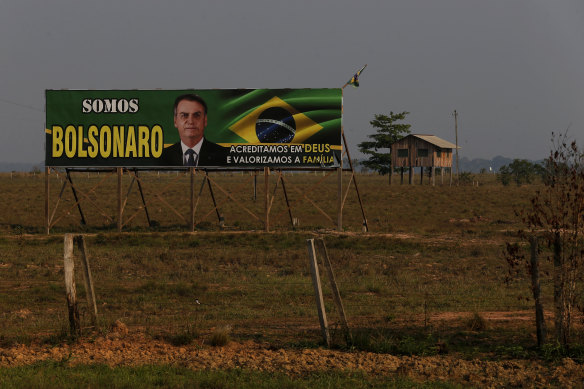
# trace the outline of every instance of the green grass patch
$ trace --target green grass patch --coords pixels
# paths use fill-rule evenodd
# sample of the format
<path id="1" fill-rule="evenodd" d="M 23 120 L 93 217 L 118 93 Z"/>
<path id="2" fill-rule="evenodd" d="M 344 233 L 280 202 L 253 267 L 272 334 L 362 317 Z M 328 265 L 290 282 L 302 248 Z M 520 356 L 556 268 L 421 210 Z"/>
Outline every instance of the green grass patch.
<path id="1" fill-rule="evenodd" d="M 292 377 L 279 373 L 262 372 L 238 369 L 217 371 L 213 370 L 198 371 L 180 367 L 163 365 L 132 367 L 111 367 L 103 365 L 87 365 L 69 366 L 65 363 L 49 361 L 28 366 L 11 368 L 0 368 L 0 380 L 3 388 L 77 388 L 81 387 L 104 388 L 228 388 L 321 388 L 455 388 L 460 386 L 442 382 L 433 382 L 419 383 L 403 378 L 394 378 L 372 377 L 360 372 L 319 372 L 296 377 Z"/>

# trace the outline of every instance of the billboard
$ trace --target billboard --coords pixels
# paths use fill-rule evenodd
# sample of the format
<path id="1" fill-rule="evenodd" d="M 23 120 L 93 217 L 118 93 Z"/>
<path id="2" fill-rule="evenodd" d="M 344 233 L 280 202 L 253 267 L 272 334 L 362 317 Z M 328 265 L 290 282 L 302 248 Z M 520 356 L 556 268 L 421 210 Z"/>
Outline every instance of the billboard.
<path id="1" fill-rule="evenodd" d="M 256 167 L 338 167 L 341 154 L 342 90 L 337 89 L 236 89 L 214 90 L 46 90 L 46 150 L 45 165 L 55 167 L 151 167 L 156 168 L 184 166 L 235 168 Z"/>

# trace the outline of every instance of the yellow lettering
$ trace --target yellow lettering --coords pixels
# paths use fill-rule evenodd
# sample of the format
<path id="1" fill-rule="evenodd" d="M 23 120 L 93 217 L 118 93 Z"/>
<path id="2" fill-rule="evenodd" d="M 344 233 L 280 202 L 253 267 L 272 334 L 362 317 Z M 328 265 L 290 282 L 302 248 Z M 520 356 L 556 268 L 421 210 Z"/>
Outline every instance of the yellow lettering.
<path id="1" fill-rule="evenodd" d="M 64 141 L 65 147 L 65 153 L 68 158 L 72 158 L 75 156 L 76 150 L 76 144 L 75 140 L 76 136 L 75 131 L 76 133 L 76 129 L 74 126 L 70 125 L 66 127 L 65 132 L 65 137 Z"/>
<path id="2" fill-rule="evenodd" d="M 150 151 L 148 145 L 149 132 L 149 128 L 146 126 L 139 126 L 138 129 L 138 156 L 141 157 L 150 157 Z"/>
<path id="3" fill-rule="evenodd" d="M 128 131 L 128 136 L 126 144 L 125 157 L 129 157 L 131 152 L 133 155 L 131 156 L 136 157 L 137 152 L 136 148 L 135 127 L 133 126 L 129 126 Z"/>
<path id="4" fill-rule="evenodd" d="M 90 158 L 94 158 L 97 156 L 98 152 L 98 143 L 95 137 L 98 133 L 98 129 L 97 126 L 93 125 L 89 127 L 88 132 L 88 138 L 90 145 L 87 152 Z"/>
<path id="5" fill-rule="evenodd" d="M 64 150 L 63 139 L 63 131 L 62 127 L 58 126 L 53 126 L 52 129 L 52 157 L 57 158 L 62 156 Z"/>
<path id="6" fill-rule="evenodd" d="M 124 126 L 113 126 L 113 157 L 123 157 L 124 144 L 125 136 L 124 137 L 125 130 Z"/>
<path id="7" fill-rule="evenodd" d="M 152 133 L 150 145 L 151 145 L 151 152 L 153 157 L 158 158 L 161 156 L 163 148 L 164 148 L 163 143 L 163 132 L 161 126 L 155 125 L 152 129 Z"/>
<path id="8" fill-rule="evenodd" d="M 100 132 L 99 153 L 102 158 L 107 158 L 110 156 L 112 149 L 112 134 L 111 130 L 109 126 L 101 126 Z"/>
<path id="9" fill-rule="evenodd" d="M 87 156 L 87 152 L 83 147 L 83 126 L 78 126 L 78 131 L 77 135 L 78 139 L 78 148 L 77 146 L 78 151 L 77 156 L 81 158 L 86 158 Z"/>

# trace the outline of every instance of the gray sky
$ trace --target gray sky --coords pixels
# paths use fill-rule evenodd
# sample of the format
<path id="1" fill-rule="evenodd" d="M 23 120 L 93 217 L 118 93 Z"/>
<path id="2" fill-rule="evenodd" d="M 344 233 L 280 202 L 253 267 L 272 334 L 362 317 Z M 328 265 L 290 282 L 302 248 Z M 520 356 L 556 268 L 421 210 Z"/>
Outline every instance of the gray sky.
<path id="1" fill-rule="evenodd" d="M 356 145 L 374 132 L 369 123 L 375 113 L 408 111 L 413 133 L 433 134 L 454 142 L 454 108 L 459 112 L 459 142 L 462 156 L 487 159 L 499 155 L 514 158 L 540 159 L 548 155 L 551 131 L 562 132 L 570 127 L 569 134 L 582 144 L 584 133 L 584 0 L 396 0 L 376 1 L 322 0 L 170 1 L 149 0 L 53 1 L 1 0 L 0 11 L 0 162 L 38 162 L 44 160 L 44 89 L 84 89 L 329 88 L 340 87 L 366 62 L 360 88 L 344 88 L 344 126 L 353 157 L 361 157 Z"/>

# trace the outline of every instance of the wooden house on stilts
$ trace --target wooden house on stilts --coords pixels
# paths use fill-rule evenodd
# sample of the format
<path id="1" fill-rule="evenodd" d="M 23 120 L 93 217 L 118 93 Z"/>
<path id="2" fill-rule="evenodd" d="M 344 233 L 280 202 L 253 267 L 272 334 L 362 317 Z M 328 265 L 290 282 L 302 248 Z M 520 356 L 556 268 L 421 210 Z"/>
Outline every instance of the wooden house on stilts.
<path id="1" fill-rule="evenodd" d="M 410 134 L 391 145 L 391 159 L 392 167 L 401 169 L 401 182 L 403 185 L 404 177 L 404 171 L 406 167 L 409 169 L 409 184 L 413 183 L 414 168 L 420 167 L 420 183 L 423 183 L 424 168 L 430 168 L 430 178 L 433 186 L 435 183 L 435 178 L 436 168 L 440 168 L 442 183 L 444 179 L 444 172 L 447 168 L 450 172 L 450 183 L 452 183 L 452 171 L 453 151 L 457 146 L 436 136 L 432 135 Z"/>

